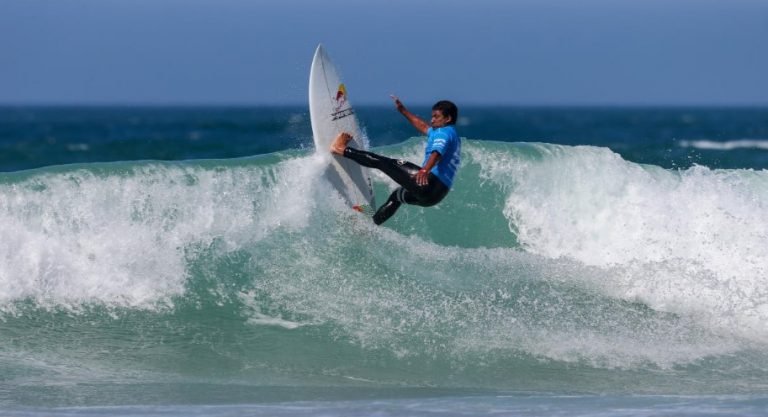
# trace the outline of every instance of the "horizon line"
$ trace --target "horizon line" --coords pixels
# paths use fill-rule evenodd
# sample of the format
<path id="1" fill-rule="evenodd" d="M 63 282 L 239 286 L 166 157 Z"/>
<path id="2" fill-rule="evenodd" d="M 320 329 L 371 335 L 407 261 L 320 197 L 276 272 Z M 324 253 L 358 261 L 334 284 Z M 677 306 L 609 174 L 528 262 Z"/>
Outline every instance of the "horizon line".
<path id="1" fill-rule="evenodd" d="M 568 102 L 559 103 L 549 102 L 530 103 L 514 102 L 483 102 L 470 101 L 462 103 L 459 107 L 507 107 L 530 108 L 635 108 L 768 108 L 768 102 L 759 102 L 691 103 L 682 102 L 676 103 L 631 102 L 621 103 L 610 103 Z M 109 107 L 178 108 L 215 108 L 300 107 L 309 107 L 308 103 L 281 103 L 245 102 L 119 102 L 6 102 L 0 102 L 0 107 L 7 108 L 18 107 L 75 107 L 86 108 Z M 389 104 L 367 102 L 357 102 L 354 107 L 393 107 Z M 414 107 L 430 107 L 435 103 L 429 102 L 413 102 L 408 105 Z"/>

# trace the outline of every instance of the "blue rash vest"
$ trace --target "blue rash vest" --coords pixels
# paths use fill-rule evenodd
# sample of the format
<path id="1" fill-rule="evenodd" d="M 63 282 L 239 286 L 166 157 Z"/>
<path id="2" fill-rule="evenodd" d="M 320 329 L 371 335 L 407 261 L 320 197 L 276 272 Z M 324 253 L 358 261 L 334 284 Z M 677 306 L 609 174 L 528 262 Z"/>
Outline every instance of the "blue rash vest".
<path id="1" fill-rule="evenodd" d="M 422 166 L 426 163 L 433 151 L 438 152 L 441 156 L 439 161 L 430 171 L 448 187 L 452 187 L 454 177 L 460 165 L 460 160 L 461 142 L 457 132 L 453 125 L 447 125 L 439 128 L 429 128 L 427 134 L 427 143 L 425 149 L 425 157 Z"/>

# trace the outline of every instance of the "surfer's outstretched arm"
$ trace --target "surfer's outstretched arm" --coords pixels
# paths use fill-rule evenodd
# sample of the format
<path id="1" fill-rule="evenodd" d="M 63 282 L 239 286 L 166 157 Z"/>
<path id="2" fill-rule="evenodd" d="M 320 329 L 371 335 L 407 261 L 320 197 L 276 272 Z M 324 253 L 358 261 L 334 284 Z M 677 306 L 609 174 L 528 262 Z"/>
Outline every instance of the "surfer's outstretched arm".
<path id="1" fill-rule="evenodd" d="M 419 132 L 426 135 L 429 128 L 429 124 L 420 118 L 409 111 L 400 100 L 396 95 L 390 95 L 394 102 L 397 109 Z"/>

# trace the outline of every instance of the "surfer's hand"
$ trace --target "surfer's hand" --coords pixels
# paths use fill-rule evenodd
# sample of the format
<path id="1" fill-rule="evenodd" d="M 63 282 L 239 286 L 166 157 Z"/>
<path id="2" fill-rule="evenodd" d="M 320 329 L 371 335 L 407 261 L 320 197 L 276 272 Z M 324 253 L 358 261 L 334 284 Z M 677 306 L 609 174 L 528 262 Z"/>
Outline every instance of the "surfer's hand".
<path id="1" fill-rule="evenodd" d="M 420 169 L 415 175 L 415 180 L 417 184 L 417 185 L 422 187 L 428 185 L 429 173 L 429 172 L 423 169 Z"/>
<path id="2" fill-rule="evenodd" d="M 394 95 L 390 95 L 390 96 L 393 100 L 397 110 L 401 112 L 405 109 L 405 107 L 398 97 Z"/>

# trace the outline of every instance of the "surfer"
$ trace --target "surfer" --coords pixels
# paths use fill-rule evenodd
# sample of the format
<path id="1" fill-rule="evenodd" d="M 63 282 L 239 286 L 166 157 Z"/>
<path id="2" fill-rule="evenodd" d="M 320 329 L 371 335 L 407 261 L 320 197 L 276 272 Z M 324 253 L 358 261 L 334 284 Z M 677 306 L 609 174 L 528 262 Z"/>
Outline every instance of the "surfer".
<path id="1" fill-rule="evenodd" d="M 400 185 L 389 197 L 373 216 L 374 223 L 380 225 L 392 216 L 403 203 L 428 207 L 439 203 L 448 193 L 452 185 L 454 177 L 460 165 L 460 155 L 461 143 L 455 125 L 458 115 L 458 110 L 455 104 L 446 100 L 438 101 L 432 108 L 430 125 L 409 111 L 395 95 L 391 96 L 398 111 L 421 133 L 427 136 L 427 139 L 422 166 L 400 159 L 392 159 L 370 152 L 360 150 L 346 146 L 353 136 L 344 131 L 336 137 L 331 146 L 331 152 L 352 160 L 366 167 L 379 169 Z"/>

